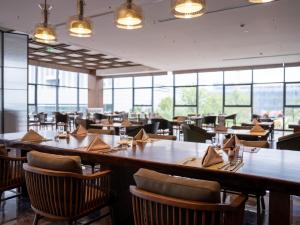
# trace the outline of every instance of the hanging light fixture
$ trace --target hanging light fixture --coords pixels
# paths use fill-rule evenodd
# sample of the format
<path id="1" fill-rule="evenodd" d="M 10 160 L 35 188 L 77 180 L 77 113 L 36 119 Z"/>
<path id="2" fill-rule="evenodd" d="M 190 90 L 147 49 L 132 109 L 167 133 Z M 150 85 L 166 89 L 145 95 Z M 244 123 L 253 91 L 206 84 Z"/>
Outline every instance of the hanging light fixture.
<path id="1" fill-rule="evenodd" d="M 143 27 L 143 15 L 141 7 L 138 6 L 133 3 L 132 0 L 128 0 L 118 8 L 115 14 L 115 22 L 117 27 L 123 29 L 138 29 Z"/>
<path id="2" fill-rule="evenodd" d="M 274 1 L 276 0 L 247 0 L 251 3 L 259 4 L 264 3 L 268 3 Z"/>
<path id="3" fill-rule="evenodd" d="M 48 16 L 50 9 L 51 11 L 52 6 L 48 5 L 47 4 L 47 0 L 45 0 L 44 3 L 45 4 L 39 4 L 39 6 L 42 11 L 43 17 L 43 22 L 36 25 L 33 36 L 33 39 L 38 42 L 47 43 L 55 43 L 56 41 L 56 33 L 55 28 L 51 25 L 48 24 Z"/>
<path id="4" fill-rule="evenodd" d="M 175 17 L 180 18 L 191 18 L 198 17 L 204 14 L 205 4 L 205 0 L 172 0 L 172 11 Z"/>
<path id="5" fill-rule="evenodd" d="M 69 33 L 71 36 L 80 37 L 91 37 L 92 33 L 92 25 L 90 21 L 87 17 L 84 17 L 84 7 L 85 3 L 84 0 L 78 0 L 77 3 L 77 5 L 78 15 L 71 17 L 69 23 Z"/>

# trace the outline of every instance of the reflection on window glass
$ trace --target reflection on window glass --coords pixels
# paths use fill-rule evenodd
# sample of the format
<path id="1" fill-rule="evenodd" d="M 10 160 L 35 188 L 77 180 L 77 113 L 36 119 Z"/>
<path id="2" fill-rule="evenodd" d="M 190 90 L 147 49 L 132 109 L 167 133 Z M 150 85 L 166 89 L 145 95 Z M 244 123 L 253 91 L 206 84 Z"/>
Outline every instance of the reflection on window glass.
<path id="1" fill-rule="evenodd" d="M 88 74 L 83 73 L 79 73 L 79 88 L 88 88 Z"/>
<path id="2" fill-rule="evenodd" d="M 104 111 L 107 112 L 111 112 L 113 111 L 112 96 L 112 89 L 104 89 L 103 92 L 103 99 Z"/>
<path id="3" fill-rule="evenodd" d="M 140 89 L 135 89 L 134 94 L 134 104 L 137 105 L 152 105 L 152 89 L 148 88 L 141 88 L 143 89 L 138 88 Z"/>
<path id="4" fill-rule="evenodd" d="M 196 87 L 177 87 L 175 90 L 175 105 L 196 105 Z"/>
<path id="5" fill-rule="evenodd" d="M 154 95 L 153 102 L 154 112 L 159 114 L 161 116 L 166 119 L 171 120 L 173 116 L 173 88 L 169 87 L 164 87 L 160 88 L 154 88 L 154 92 L 153 95 Z"/>
<path id="6" fill-rule="evenodd" d="M 225 105 L 230 105 L 234 106 L 235 105 L 250 105 L 251 101 L 251 86 L 249 85 L 235 85 L 231 86 L 225 86 Z"/>
<path id="7" fill-rule="evenodd" d="M 198 73 L 198 84 L 201 85 L 208 85 L 223 84 L 223 72 L 221 71 L 217 72 L 212 72 Z"/>
<path id="8" fill-rule="evenodd" d="M 208 114 L 212 113 L 214 114 L 218 114 L 222 113 L 223 107 L 222 108 L 223 102 L 223 86 L 200 86 L 198 90 L 199 97 L 198 100 L 198 112 L 201 114 Z"/>
<path id="9" fill-rule="evenodd" d="M 35 105 L 28 105 L 28 112 L 30 120 L 33 120 L 34 118 L 32 114 L 33 114 L 37 113 L 35 107 Z"/>
<path id="10" fill-rule="evenodd" d="M 37 77 L 38 81 L 37 79 L 38 84 L 52 85 L 56 85 L 58 84 L 57 75 L 57 70 L 55 69 L 46 68 L 42 67 L 38 67 L 38 72 Z"/>
<path id="11" fill-rule="evenodd" d="M 300 83 L 296 83 L 298 84 L 286 84 L 286 105 L 300 105 Z"/>
<path id="12" fill-rule="evenodd" d="M 132 98 L 133 92 L 132 94 L 132 89 L 115 89 L 114 92 L 114 111 L 120 111 L 131 112 L 132 110 Z"/>
<path id="13" fill-rule="evenodd" d="M 154 87 L 169 86 L 173 86 L 173 74 L 171 73 L 169 73 L 165 75 L 161 75 L 153 76 Z"/>
<path id="14" fill-rule="evenodd" d="M 33 85 L 28 85 L 28 104 L 35 104 L 35 86 Z"/>
<path id="15" fill-rule="evenodd" d="M 197 74 L 195 73 L 192 73 L 188 74 L 179 74 L 175 75 L 175 86 L 182 86 L 197 85 Z"/>
<path id="16" fill-rule="evenodd" d="M 134 77 L 134 86 L 137 87 L 152 87 L 152 76 L 144 76 L 140 77 Z"/>
<path id="17" fill-rule="evenodd" d="M 239 70 L 235 71 L 225 71 L 224 74 L 224 83 L 227 84 L 236 84 L 251 83 L 252 81 L 252 71 L 250 70 Z"/>
<path id="18" fill-rule="evenodd" d="M 103 88 L 112 88 L 112 84 L 113 80 L 112 78 L 104 78 L 103 81 Z"/>
<path id="19" fill-rule="evenodd" d="M 285 81 L 288 82 L 299 82 L 300 80 L 300 67 L 286 67 L 285 70 Z"/>
<path id="20" fill-rule="evenodd" d="M 36 83 L 36 66 L 29 65 L 28 72 L 28 82 L 32 84 L 35 83 Z"/>
<path id="21" fill-rule="evenodd" d="M 78 73 L 66 71 L 59 70 L 59 85 L 62 86 L 77 87 L 78 77 Z"/>
<path id="22" fill-rule="evenodd" d="M 288 107 L 286 108 L 285 109 L 285 129 L 289 129 L 288 125 L 289 126 L 291 124 L 298 124 L 300 119 L 300 108 L 296 108 Z"/>
<path id="23" fill-rule="evenodd" d="M 125 78 L 121 77 L 123 78 L 115 78 L 114 81 L 114 88 L 127 88 L 132 87 L 132 81 L 133 83 L 132 77 L 123 77 Z"/>
<path id="24" fill-rule="evenodd" d="M 249 107 L 225 107 L 224 110 L 225 114 L 229 115 L 232 114 L 237 114 L 237 124 L 240 125 L 242 123 L 247 123 L 251 122 L 251 108 Z"/>
<path id="25" fill-rule="evenodd" d="M 195 115 L 197 112 L 197 108 L 195 107 L 175 107 L 175 110 L 174 115 L 176 116 L 180 116 Z"/>
<path id="26" fill-rule="evenodd" d="M 253 70 L 253 82 L 256 83 L 260 83 L 277 82 L 283 82 L 284 80 L 284 73 L 283 68 L 273 68 L 271 69 L 259 69 Z"/>

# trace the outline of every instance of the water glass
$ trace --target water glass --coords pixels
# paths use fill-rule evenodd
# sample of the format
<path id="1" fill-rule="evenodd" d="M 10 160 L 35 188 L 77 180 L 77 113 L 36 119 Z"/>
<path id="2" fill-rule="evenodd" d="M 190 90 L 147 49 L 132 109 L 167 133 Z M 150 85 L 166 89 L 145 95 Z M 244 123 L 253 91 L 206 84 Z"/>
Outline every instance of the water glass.
<path id="1" fill-rule="evenodd" d="M 237 162 L 243 162 L 243 158 L 244 146 L 243 145 L 239 145 L 237 150 L 236 151 L 236 158 Z"/>

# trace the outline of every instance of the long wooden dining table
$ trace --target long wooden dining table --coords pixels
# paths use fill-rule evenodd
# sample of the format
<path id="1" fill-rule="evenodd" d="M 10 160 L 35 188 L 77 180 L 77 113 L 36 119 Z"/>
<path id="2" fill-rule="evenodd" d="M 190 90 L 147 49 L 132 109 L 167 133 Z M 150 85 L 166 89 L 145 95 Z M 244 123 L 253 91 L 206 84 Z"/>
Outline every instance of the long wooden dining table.
<path id="1" fill-rule="evenodd" d="M 7 146 L 21 149 L 26 151 L 35 150 L 56 154 L 73 155 L 79 155 L 84 162 L 100 163 L 102 167 L 112 169 L 112 186 L 116 199 L 114 206 L 117 224 L 132 224 L 131 202 L 130 200 L 129 185 L 134 184 L 133 175 L 139 168 L 146 168 L 169 174 L 194 178 L 212 180 L 220 182 L 222 188 L 249 193 L 253 193 L 257 190 L 269 190 L 269 225 L 289 225 L 291 212 L 290 203 L 290 195 L 296 195 L 300 196 L 300 152 L 294 151 L 270 149 L 260 149 L 257 153 L 244 152 L 244 164 L 237 172 L 232 172 L 215 169 L 208 169 L 200 167 L 193 167 L 180 164 L 179 162 L 189 157 L 202 157 L 209 145 L 199 143 L 162 140 L 156 141 L 149 143 L 144 143 L 129 147 L 125 150 L 113 151 L 104 153 L 100 151 L 92 152 L 83 151 L 81 147 L 86 147 L 96 135 L 90 134 L 79 137 L 72 136 L 68 139 L 54 140 L 55 132 L 48 131 L 40 133 L 50 140 L 39 143 L 21 141 L 20 139 L 26 132 L 0 134 L 0 142 Z M 119 140 L 119 136 L 99 135 L 105 142 L 112 146 L 118 145 Z"/>

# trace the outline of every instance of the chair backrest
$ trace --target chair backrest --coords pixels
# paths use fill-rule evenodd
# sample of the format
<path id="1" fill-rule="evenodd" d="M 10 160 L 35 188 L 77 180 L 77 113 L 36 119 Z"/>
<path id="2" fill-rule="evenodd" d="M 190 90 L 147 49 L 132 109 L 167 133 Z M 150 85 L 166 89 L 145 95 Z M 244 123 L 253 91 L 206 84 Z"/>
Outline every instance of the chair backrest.
<path id="1" fill-rule="evenodd" d="M 282 149 L 293 150 L 300 151 L 300 132 L 296 132 L 298 133 L 295 133 L 278 138 L 277 147 L 278 149 Z"/>
<path id="2" fill-rule="evenodd" d="M 90 128 L 89 130 L 88 128 L 88 133 L 100 134 L 113 135 L 115 134 L 115 131 L 113 130 L 108 130 L 98 129 L 94 129 Z"/>
<path id="3" fill-rule="evenodd" d="M 155 139 L 167 140 L 171 140 L 175 141 L 177 138 L 176 136 L 172 135 L 164 135 L 152 134 L 148 134 L 149 137 Z"/>
<path id="4" fill-rule="evenodd" d="M 105 115 L 100 113 L 94 113 L 93 116 L 94 120 L 99 120 L 106 119 L 109 118 Z"/>
<path id="5" fill-rule="evenodd" d="M 68 116 L 67 114 L 63 114 L 59 112 L 56 112 L 55 115 L 55 122 L 58 123 L 68 123 Z"/>
<path id="6" fill-rule="evenodd" d="M 199 127 L 193 125 L 189 125 L 183 124 L 182 127 L 183 132 L 184 136 L 184 141 L 191 142 L 196 142 L 205 143 L 207 139 L 208 140 L 211 140 L 213 136 L 216 136 L 213 134 L 208 134 L 207 131 Z"/>
<path id="7" fill-rule="evenodd" d="M 130 186 L 130 191 L 132 195 L 132 202 L 135 225 L 153 225 L 151 224 L 162 225 L 170 224 L 179 225 L 199 225 L 197 224 L 206 225 L 242 225 L 246 198 L 245 196 L 239 196 L 228 204 L 210 203 L 184 200 L 157 194 L 139 189 L 134 186 Z"/>
<path id="8" fill-rule="evenodd" d="M 163 129 L 163 130 L 167 129 L 171 129 L 171 127 L 172 127 L 170 122 L 168 120 L 161 118 L 153 118 L 155 119 L 151 119 L 151 121 L 152 123 L 159 122 L 159 129 Z"/>
<path id="9" fill-rule="evenodd" d="M 45 113 L 39 113 L 38 112 L 37 117 L 39 121 L 39 122 L 43 123 L 47 121 L 47 114 Z"/>
<path id="10" fill-rule="evenodd" d="M 137 135 L 139 131 L 144 127 L 140 126 L 132 126 L 130 127 L 126 127 L 126 134 L 131 137 L 133 137 Z"/>
<path id="11" fill-rule="evenodd" d="M 159 122 L 153 122 L 150 124 L 145 124 L 143 127 L 144 130 L 148 133 L 153 134 L 157 133 L 159 126 Z"/>
<path id="12" fill-rule="evenodd" d="M 216 122 L 216 118 L 218 117 L 214 116 L 205 116 L 203 119 L 203 123 L 206 124 L 214 124 L 215 126 Z"/>

